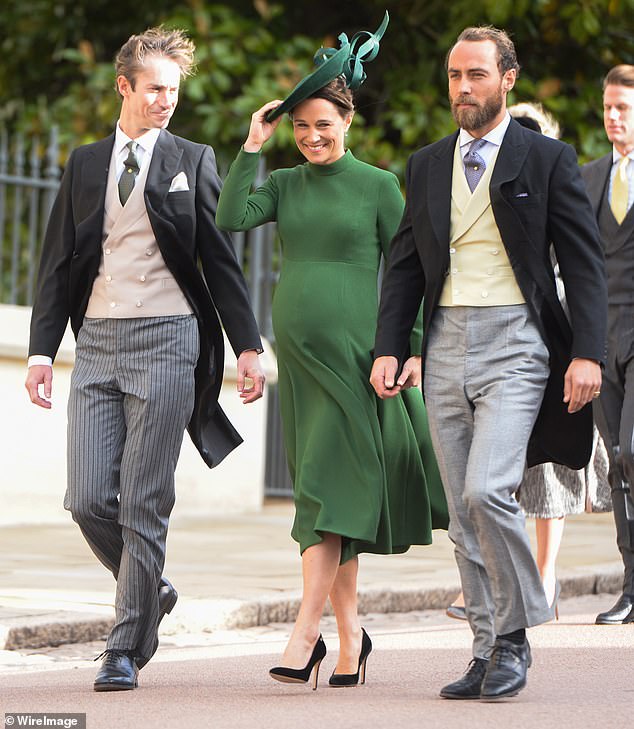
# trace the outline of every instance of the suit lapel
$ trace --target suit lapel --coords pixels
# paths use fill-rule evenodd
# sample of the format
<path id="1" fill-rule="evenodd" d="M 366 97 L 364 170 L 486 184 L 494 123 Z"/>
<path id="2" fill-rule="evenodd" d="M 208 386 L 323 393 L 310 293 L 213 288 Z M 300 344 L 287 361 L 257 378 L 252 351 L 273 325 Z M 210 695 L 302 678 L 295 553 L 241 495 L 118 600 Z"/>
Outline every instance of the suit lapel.
<path id="1" fill-rule="evenodd" d="M 533 243 L 530 238 L 524 234 L 521 222 L 512 206 L 505 198 L 502 192 L 502 186 L 513 181 L 520 175 L 531 145 L 528 136 L 533 133 L 525 129 L 516 121 L 512 118 L 501 145 L 492 175 L 490 189 L 490 198 L 495 219 L 509 258 L 517 274 L 516 262 L 527 270 L 531 270 L 533 262 L 537 260 L 534 255 L 536 251 Z"/>
<path id="2" fill-rule="evenodd" d="M 602 158 L 594 165 L 586 179 L 586 188 L 595 216 L 598 216 L 600 207 L 603 199 L 606 193 L 613 161 L 611 153 Z"/>
<path id="3" fill-rule="evenodd" d="M 428 170 L 428 178 L 425 182 L 427 191 L 429 215 L 431 220 L 431 225 L 439 247 L 447 254 L 449 245 L 450 227 L 453 158 L 458 132 L 456 132 L 440 142 L 437 150 L 431 155 Z"/>
<path id="4" fill-rule="evenodd" d="M 148 210 L 159 214 L 169 190 L 171 182 L 179 171 L 183 151 L 176 144 L 173 135 L 165 130 L 161 130 L 154 149 L 145 187 L 145 199 Z"/>
<path id="5" fill-rule="evenodd" d="M 87 173 L 82 176 L 82 187 L 81 191 L 82 211 L 88 211 L 86 216 L 81 222 L 78 231 L 90 238 L 96 237 L 100 242 L 102 235 L 106 190 L 114 140 L 114 133 L 108 137 L 92 146 L 85 164 Z"/>
<path id="6" fill-rule="evenodd" d="M 526 158 L 530 145 L 525 140 L 522 133 L 522 128 L 516 120 L 511 119 L 509 126 L 502 142 L 491 178 L 491 198 L 499 196 L 502 185 L 515 179 L 519 174 Z"/>

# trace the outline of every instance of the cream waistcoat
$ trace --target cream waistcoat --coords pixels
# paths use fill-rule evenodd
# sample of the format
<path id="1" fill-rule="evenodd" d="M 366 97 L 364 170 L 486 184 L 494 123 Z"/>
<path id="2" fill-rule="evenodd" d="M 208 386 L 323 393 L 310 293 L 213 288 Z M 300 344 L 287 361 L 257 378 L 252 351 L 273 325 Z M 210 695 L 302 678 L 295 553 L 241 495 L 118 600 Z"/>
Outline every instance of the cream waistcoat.
<path id="1" fill-rule="evenodd" d="M 526 303 L 518 286 L 494 217 L 491 205 L 489 187 L 497 151 L 472 194 L 467 183 L 458 138 L 454 155 L 450 229 L 450 266 L 439 302 L 439 306 L 494 306 Z"/>
<path id="2" fill-rule="evenodd" d="M 98 274 L 94 282 L 86 313 L 87 318 L 133 318 L 188 314 L 193 313 L 182 291 L 166 265 L 157 244 L 148 216 L 144 199 L 144 189 L 150 164 L 146 164 L 137 177 L 135 185 L 125 206 L 120 204 L 117 182 L 114 174 L 109 174 L 106 192 L 101 261 Z"/>

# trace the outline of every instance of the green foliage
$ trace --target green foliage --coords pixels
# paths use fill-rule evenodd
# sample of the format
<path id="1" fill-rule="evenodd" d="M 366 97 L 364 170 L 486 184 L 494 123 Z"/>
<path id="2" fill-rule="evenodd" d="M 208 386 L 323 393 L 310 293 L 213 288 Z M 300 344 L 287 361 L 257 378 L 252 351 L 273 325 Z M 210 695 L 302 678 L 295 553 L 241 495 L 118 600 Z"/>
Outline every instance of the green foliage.
<path id="1" fill-rule="evenodd" d="M 119 100 L 113 88 L 112 58 L 129 34 L 160 23 L 186 28 L 197 44 L 198 74 L 184 83 L 179 108 L 170 127 L 174 132 L 214 145 L 223 165 L 232 159 L 246 135 L 251 115 L 264 101 L 283 97 L 311 67 L 313 53 L 321 44 L 334 45 L 339 31 L 351 35 L 359 29 L 376 29 L 386 6 L 392 17 L 378 58 L 367 67 L 368 80 L 357 96 L 358 112 L 348 141 L 358 157 L 402 174 L 407 156 L 418 147 L 454 130 L 446 94 L 445 55 L 461 29 L 467 25 L 489 23 L 506 28 L 515 41 L 522 70 L 512 101 L 539 100 L 560 120 L 564 138 L 575 145 L 584 160 L 607 151 L 601 116 L 601 80 L 611 66 L 621 62 L 634 63 L 634 0 L 435 0 L 323 0 L 319 3 L 305 3 L 294 0 L 234 0 L 230 3 L 208 3 L 203 0 L 138 0 L 123 7 L 108 0 L 4 0 L 0 8 L 0 46 L 4 55 L 0 71 L 0 121 L 27 131 L 44 132 L 52 124 L 58 124 L 66 146 L 89 141 L 109 134 L 118 115 Z M 270 166 L 295 164 L 299 159 L 288 122 L 284 122 L 266 149 Z"/>

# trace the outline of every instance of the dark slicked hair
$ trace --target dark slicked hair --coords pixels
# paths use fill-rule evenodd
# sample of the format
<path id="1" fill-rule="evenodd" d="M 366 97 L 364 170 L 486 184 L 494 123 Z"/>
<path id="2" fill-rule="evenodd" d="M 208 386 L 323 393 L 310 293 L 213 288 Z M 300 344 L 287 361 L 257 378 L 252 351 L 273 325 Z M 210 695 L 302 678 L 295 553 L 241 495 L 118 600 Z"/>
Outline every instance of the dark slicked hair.
<path id="1" fill-rule="evenodd" d="M 340 76 L 335 79 L 314 93 L 308 98 L 324 99 L 332 103 L 337 109 L 341 116 L 345 119 L 347 116 L 355 111 L 354 99 L 352 91 L 347 87 L 345 76 Z"/>
<path id="2" fill-rule="evenodd" d="M 617 85 L 629 87 L 634 87 L 634 65 L 621 64 L 612 68 L 605 77 L 603 83 L 603 90 L 609 85 Z"/>
<path id="3" fill-rule="evenodd" d="M 168 30 L 161 26 L 148 29 L 141 34 L 131 36 L 121 48 L 115 59 L 115 68 L 116 78 L 122 75 L 128 80 L 134 91 L 137 74 L 142 70 L 146 57 L 150 56 L 167 58 L 177 63 L 180 69 L 181 78 L 191 75 L 194 69 L 194 59 L 195 45 L 181 29 Z"/>
<path id="4" fill-rule="evenodd" d="M 508 71 L 515 69 L 519 75 L 520 66 L 518 62 L 514 45 L 508 34 L 504 30 L 498 29 L 489 25 L 484 26 L 479 26 L 469 27 L 461 32 L 456 41 L 447 54 L 445 62 L 446 69 L 448 66 L 449 55 L 457 43 L 464 41 L 474 42 L 491 41 L 495 44 L 497 51 L 497 63 L 499 71 L 502 75 Z"/>

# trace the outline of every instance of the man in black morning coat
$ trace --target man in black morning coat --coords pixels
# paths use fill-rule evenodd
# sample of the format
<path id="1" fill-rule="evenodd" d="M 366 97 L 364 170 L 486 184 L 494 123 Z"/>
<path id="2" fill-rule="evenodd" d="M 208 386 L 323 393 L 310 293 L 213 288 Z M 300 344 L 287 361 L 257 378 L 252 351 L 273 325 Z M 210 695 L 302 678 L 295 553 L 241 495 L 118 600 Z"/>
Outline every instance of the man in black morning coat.
<path id="1" fill-rule="evenodd" d="M 52 364 L 69 318 L 77 341 L 68 412 L 68 484 L 65 502 L 94 553 L 116 578 L 115 621 L 94 686 L 99 692 L 136 688 L 138 671 L 156 652 L 158 623 L 176 602 L 177 592 L 162 575 L 168 520 L 174 501 L 174 472 L 186 426 L 204 461 L 212 468 L 242 441 L 217 403 L 223 374 L 223 339 L 218 313 L 238 360 L 238 388 L 244 403 L 260 398 L 265 380 L 257 358 L 262 347 L 242 274 L 229 237 L 215 227 L 215 210 L 220 188 L 212 148 L 171 135 L 166 128 L 177 104 L 180 79 L 191 72 L 194 47 L 182 32 L 155 28 L 128 39 L 116 59 L 116 86 L 123 102 L 115 133 L 102 141 L 77 148 L 69 158 L 45 236 L 31 326 L 27 388 L 33 403 L 50 408 Z"/>
<path id="2" fill-rule="evenodd" d="M 450 532 L 461 577 L 467 617 L 474 634 L 473 661 L 464 677 L 440 690 L 443 698 L 493 700 L 517 694 L 525 685 L 531 656 L 525 630 L 552 617 L 530 548 L 520 507 L 514 497 L 527 464 L 554 461 L 578 470 L 589 461 L 592 442 L 591 400 L 599 394 L 605 350 L 606 286 L 602 252 L 597 228 L 571 146 L 521 127 L 506 111 L 506 96 L 515 83 L 518 66 L 513 45 L 505 32 L 486 27 L 465 29 L 448 55 L 449 96 L 460 131 L 415 153 L 408 162 L 406 210 L 392 245 L 382 291 L 371 381 L 380 397 L 389 397 L 419 380 L 420 356 L 408 357 L 407 340 L 423 296 L 423 385 L 432 438 L 449 504 Z M 558 300 L 550 254 L 552 243 L 559 263 L 571 315 L 570 325 Z"/>

